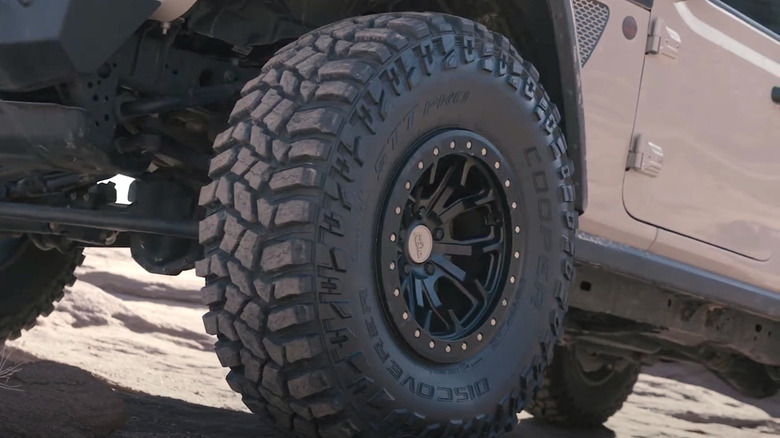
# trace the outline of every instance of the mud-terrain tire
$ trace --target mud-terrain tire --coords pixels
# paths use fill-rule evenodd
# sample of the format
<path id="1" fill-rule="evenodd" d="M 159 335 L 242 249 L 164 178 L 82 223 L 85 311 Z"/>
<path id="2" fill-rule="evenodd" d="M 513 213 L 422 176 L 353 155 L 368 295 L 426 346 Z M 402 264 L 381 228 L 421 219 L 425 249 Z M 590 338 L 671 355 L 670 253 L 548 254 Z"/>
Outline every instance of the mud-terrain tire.
<path id="1" fill-rule="evenodd" d="M 398 13 L 354 18 L 316 30 L 278 52 L 264 67 L 259 77 L 247 84 L 230 117 L 231 127 L 216 138 L 210 169 L 211 183 L 202 190 L 200 203 L 208 212 L 199 230 L 206 257 L 196 264 L 197 273 L 207 279 L 201 295 L 211 310 L 203 317 L 207 333 L 217 335 L 216 352 L 222 365 L 231 369 L 226 380 L 254 413 L 274 419 L 278 428 L 301 437 L 364 437 L 494 437 L 516 424 L 516 415 L 537 387 L 559 334 L 573 271 L 574 233 L 577 223 L 571 178 L 573 170 L 559 124 L 560 115 L 541 87 L 537 70 L 521 58 L 506 38 L 468 20 L 439 14 Z M 395 233 L 394 227 L 417 214 L 415 201 L 406 201 L 412 192 L 433 212 L 444 206 L 470 210 L 455 217 L 481 218 L 475 229 L 489 228 L 498 248 L 461 246 L 462 256 L 496 261 L 491 292 L 483 295 L 470 275 L 459 271 L 433 249 L 464 226 L 460 222 L 444 231 Z M 419 314 L 395 310 L 418 296 L 388 284 L 422 276 L 429 262 L 414 265 L 396 252 L 402 240 L 422 252 L 407 256 L 431 261 L 437 287 L 457 287 L 468 279 L 475 289 L 459 289 L 459 298 L 479 292 L 466 315 L 474 315 L 472 331 L 466 332 L 456 311 L 425 325 L 430 333 L 414 329 Z M 421 194 L 434 181 L 457 192 L 434 196 Z M 468 205 L 463 198 L 472 187 L 484 187 Z M 446 330 L 464 334 L 462 338 L 435 338 Z M 451 269 L 458 280 L 443 280 Z"/>
<path id="2" fill-rule="evenodd" d="M 73 285 L 75 281 L 74 270 L 83 262 L 82 249 L 76 249 L 63 253 L 56 250 L 45 251 L 38 248 L 25 237 L 16 239 L 0 239 L 0 342 L 18 338 L 22 329 L 31 329 L 39 315 L 48 316 L 52 311 L 55 303 L 63 297 L 65 287 Z"/>
<path id="3" fill-rule="evenodd" d="M 600 426 L 621 409 L 623 404 L 631 393 L 642 367 L 634 362 L 620 361 L 621 366 L 611 371 L 606 368 L 584 372 L 572 349 L 556 346 L 555 358 L 546 370 L 542 387 L 525 410 L 535 417 L 549 423 L 561 426 L 581 428 L 595 428 Z"/>

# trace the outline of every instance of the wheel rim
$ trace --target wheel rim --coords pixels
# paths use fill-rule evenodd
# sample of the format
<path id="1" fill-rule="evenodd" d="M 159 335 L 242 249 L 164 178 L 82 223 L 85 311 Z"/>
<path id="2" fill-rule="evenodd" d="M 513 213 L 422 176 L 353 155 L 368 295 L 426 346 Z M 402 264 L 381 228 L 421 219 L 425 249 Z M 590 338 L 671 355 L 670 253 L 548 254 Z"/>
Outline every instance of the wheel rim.
<path id="1" fill-rule="evenodd" d="M 572 357 L 574 363 L 574 367 L 582 382 L 590 386 L 598 387 L 604 384 L 614 376 L 615 372 L 614 368 L 599 358 L 598 356 L 586 349 L 574 347 Z"/>
<path id="2" fill-rule="evenodd" d="M 503 324 L 516 291 L 521 282 L 517 273 L 522 260 L 522 229 L 518 207 L 517 185 L 511 167 L 495 147 L 483 137 L 468 131 L 454 130 L 441 133 L 421 142 L 397 173 L 385 202 L 385 210 L 379 229 L 378 273 L 388 315 L 398 334 L 413 350 L 430 360 L 442 363 L 458 362 L 475 354 L 491 342 Z"/>

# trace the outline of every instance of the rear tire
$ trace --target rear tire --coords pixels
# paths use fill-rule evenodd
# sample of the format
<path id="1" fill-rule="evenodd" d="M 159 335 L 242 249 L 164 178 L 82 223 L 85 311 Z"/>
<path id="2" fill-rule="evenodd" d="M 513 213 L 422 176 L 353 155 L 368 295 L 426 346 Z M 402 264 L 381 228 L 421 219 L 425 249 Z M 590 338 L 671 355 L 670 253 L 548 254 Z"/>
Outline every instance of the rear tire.
<path id="1" fill-rule="evenodd" d="M 556 109 L 538 82 L 538 72 L 520 57 L 506 38 L 468 20 L 437 14 L 384 14 L 347 20 L 307 34 L 269 60 L 261 75 L 247 85 L 230 118 L 231 127 L 217 138 L 210 173 L 213 182 L 202 190 L 200 203 L 209 212 L 200 225 L 200 238 L 207 255 L 195 268 L 207 281 L 202 294 L 211 311 L 203 317 L 207 332 L 218 336 L 216 351 L 222 365 L 231 368 L 227 381 L 254 413 L 273 418 L 280 429 L 307 437 L 494 436 L 516 424 L 516 415 L 536 388 L 560 330 L 573 270 L 573 245 L 577 216 L 573 208 L 572 170 Z M 440 300 L 432 298 L 444 287 L 453 292 Z"/>
<path id="2" fill-rule="evenodd" d="M 539 419 L 552 424 L 580 428 L 595 428 L 600 426 L 621 409 L 623 404 L 631 393 L 641 370 L 641 365 L 631 362 L 618 360 L 611 362 L 609 368 L 606 362 L 592 366 L 593 370 L 585 371 L 572 348 L 557 346 L 554 359 L 547 369 L 542 387 L 532 402 L 526 407 L 526 411 Z"/>
<path id="3" fill-rule="evenodd" d="M 43 251 L 26 238 L 17 239 L 3 239 L 0 243 L 0 342 L 18 338 L 21 334 L 21 329 L 31 329 L 39 315 L 47 316 L 54 308 L 53 303 L 60 300 L 64 293 L 64 287 L 72 285 L 75 281 L 74 270 L 83 262 L 82 249 L 74 249 L 64 253 L 54 250 Z"/>

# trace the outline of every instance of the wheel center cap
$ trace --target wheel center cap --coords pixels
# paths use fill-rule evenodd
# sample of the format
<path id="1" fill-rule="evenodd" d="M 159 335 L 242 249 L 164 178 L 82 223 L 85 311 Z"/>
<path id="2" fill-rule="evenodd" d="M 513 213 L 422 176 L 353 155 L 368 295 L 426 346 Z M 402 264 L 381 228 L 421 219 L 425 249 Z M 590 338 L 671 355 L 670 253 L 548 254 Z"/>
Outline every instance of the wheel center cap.
<path id="1" fill-rule="evenodd" d="M 428 227 L 424 225 L 418 225 L 414 227 L 409 235 L 407 249 L 408 254 L 412 261 L 418 264 L 424 263 L 431 255 L 433 247 L 433 239 L 432 234 Z"/>

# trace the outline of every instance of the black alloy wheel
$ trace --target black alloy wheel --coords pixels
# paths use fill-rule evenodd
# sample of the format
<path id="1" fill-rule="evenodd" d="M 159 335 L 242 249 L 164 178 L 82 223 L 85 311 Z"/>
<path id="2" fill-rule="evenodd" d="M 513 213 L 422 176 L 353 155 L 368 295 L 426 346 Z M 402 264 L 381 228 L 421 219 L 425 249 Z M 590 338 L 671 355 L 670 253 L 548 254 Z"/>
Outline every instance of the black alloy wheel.
<path id="1" fill-rule="evenodd" d="M 504 157 L 488 140 L 472 132 L 460 130 L 447 130 L 423 141 L 399 171 L 385 202 L 384 214 L 378 234 L 380 238 L 377 265 L 386 307 L 399 336 L 417 353 L 433 362 L 448 363 L 459 362 L 481 351 L 490 341 L 506 313 L 507 304 L 513 299 L 522 253 L 521 218 L 515 201 L 518 195 L 512 183 L 517 181 Z"/>

